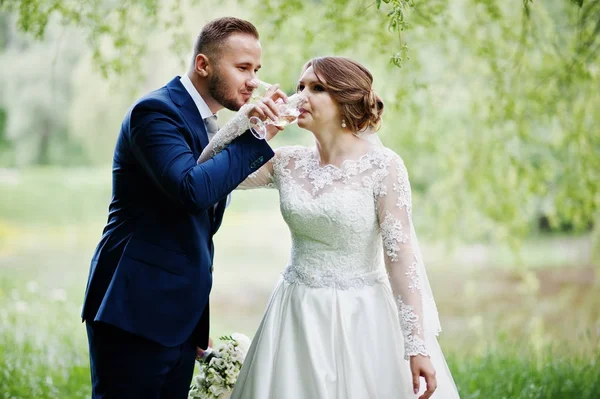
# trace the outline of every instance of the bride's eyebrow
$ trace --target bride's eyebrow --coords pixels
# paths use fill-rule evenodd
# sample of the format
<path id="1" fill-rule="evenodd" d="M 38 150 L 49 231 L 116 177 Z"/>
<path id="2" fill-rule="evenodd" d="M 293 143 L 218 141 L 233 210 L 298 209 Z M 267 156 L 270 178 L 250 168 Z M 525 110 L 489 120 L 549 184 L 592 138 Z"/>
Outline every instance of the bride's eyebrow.
<path id="1" fill-rule="evenodd" d="M 326 88 L 326 84 L 325 81 L 321 79 L 318 75 L 316 75 L 316 79 L 315 79 L 312 81 L 316 83 L 314 84 L 319 84 L 325 86 Z"/>
<path id="2" fill-rule="evenodd" d="M 308 83 L 309 84 L 321 83 L 321 81 L 317 79 L 310 79 L 309 78 Z M 300 80 L 299 82 L 298 80 L 298 85 L 303 84 L 308 84 L 304 80 Z"/>

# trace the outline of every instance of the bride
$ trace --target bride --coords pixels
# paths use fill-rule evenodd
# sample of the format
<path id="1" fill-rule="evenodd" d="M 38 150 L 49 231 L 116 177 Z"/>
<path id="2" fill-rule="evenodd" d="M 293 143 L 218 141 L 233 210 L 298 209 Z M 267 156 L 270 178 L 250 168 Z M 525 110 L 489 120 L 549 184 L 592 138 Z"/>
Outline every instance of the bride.
<path id="1" fill-rule="evenodd" d="M 411 191 L 406 168 L 401 158 L 391 150 L 382 146 L 374 131 L 380 126 L 383 103 L 372 90 L 372 74 L 356 61 L 342 57 L 324 57 L 311 60 L 305 66 L 297 88 L 307 99 L 298 120 L 299 126 L 314 133 L 316 144 L 314 148 L 296 146 L 279 148 L 271 160 L 237 188 L 271 187 L 279 190 L 281 212 L 290 230 L 293 243 L 289 262 L 275 288 L 248 354 L 232 395 L 232 399 L 390 399 L 417 398 L 453 399 L 459 396 L 437 340 L 440 324 L 412 222 Z M 247 118 L 241 113 L 220 130 L 198 161 L 203 163 L 248 128 Z"/>

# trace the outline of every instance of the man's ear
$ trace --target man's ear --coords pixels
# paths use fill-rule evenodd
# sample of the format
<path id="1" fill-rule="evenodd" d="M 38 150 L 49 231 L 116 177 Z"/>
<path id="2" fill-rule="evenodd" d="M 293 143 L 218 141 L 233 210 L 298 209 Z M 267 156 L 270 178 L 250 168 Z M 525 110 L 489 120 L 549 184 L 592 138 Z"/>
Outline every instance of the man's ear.
<path id="1" fill-rule="evenodd" d="M 196 56 L 195 61 L 195 72 L 197 73 L 202 77 L 207 77 L 211 68 L 210 62 L 208 58 L 203 54 L 201 53 Z"/>

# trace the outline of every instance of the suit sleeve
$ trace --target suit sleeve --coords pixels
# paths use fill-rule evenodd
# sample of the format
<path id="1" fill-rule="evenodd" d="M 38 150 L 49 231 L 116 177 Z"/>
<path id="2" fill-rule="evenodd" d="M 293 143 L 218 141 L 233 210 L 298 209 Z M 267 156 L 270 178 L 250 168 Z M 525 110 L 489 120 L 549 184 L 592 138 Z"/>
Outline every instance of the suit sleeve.
<path id="1" fill-rule="evenodd" d="M 169 113 L 165 105 L 157 101 L 146 101 L 136 105 L 131 112 L 130 121 L 130 143 L 133 154 L 144 170 L 160 188 L 167 195 L 177 204 L 193 213 L 208 209 L 222 199 L 246 178 L 273 157 L 274 153 L 265 141 L 256 139 L 249 133 L 244 134 L 232 141 L 230 145 L 218 154 L 204 163 L 198 164 L 178 125 L 175 121 L 176 113 Z"/>

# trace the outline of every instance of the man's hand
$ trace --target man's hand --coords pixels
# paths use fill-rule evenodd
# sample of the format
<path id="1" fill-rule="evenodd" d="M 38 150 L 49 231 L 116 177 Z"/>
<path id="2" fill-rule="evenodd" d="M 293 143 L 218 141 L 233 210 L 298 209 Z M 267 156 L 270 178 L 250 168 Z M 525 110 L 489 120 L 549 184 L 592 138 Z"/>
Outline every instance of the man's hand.
<path id="1" fill-rule="evenodd" d="M 427 399 L 431 397 L 437 387 L 436 373 L 429 357 L 420 355 L 410 357 L 410 367 L 412 375 L 414 393 L 417 394 L 420 388 L 420 377 L 424 377 L 427 389 L 418 399 Z"/>
<path id="2" fill-rule="evenodd" d="M 205 350 L 204 350 L 199 347 L 197 347 L 197 359 L 199 359 L 203 357 Z M 213 347 L 213 342 L 212 338 L 209 337 L 208 349 Z"/>
<path id="3" fill-rule="evenodd" d="M 255 104 L 253 104 L 253 109 L 249 112 L 248 117 L 257 117 L 262 121 L 269 119 L 274 122 L 279 118 L 279 110 L 277 104 L 283 102 L 287 102 L 287 96 L 284 92 L 280 90 L 278 84 L 273 84 L 267 91 L 264 97 Z M 285 128 L 269 124 L 266 127 L 266 135 L 265 139 L 268 141 L 274 137 Z"/>

